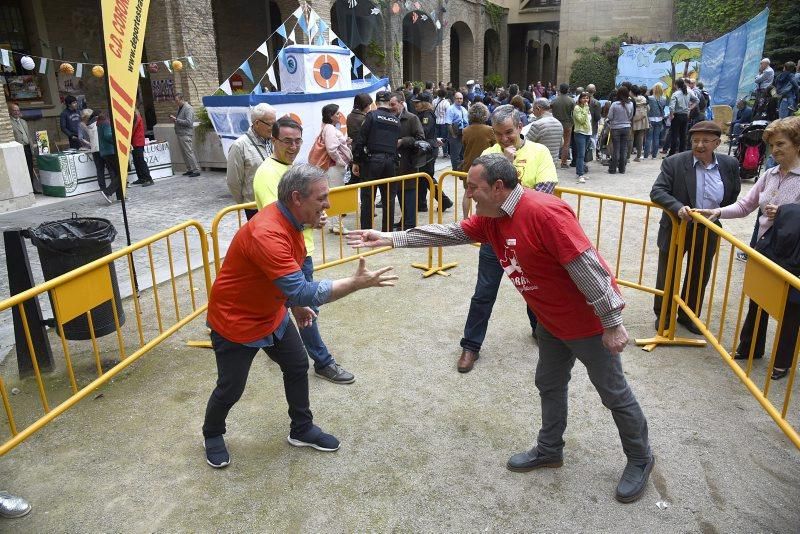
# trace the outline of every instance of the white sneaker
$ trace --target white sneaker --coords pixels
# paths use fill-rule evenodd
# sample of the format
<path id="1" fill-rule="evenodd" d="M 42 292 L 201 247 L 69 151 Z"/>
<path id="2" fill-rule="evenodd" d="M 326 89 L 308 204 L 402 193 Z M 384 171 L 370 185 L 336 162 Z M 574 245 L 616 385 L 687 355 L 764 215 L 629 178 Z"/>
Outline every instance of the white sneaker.
<path id="1" fill-rule="evenodd" d="M 579 176 L 577 180 L 577 184 L 578 183 L 582 184 L 586 182 L 585 178 L 583 176 Z"/>
<path id="2" fill-rule="evenodd" d="M 111 204 L 113 203 L 113 199 L 107 194 L 102 190 L 100 190 L 100 191 L 102 195 L 109 204 Z"/>

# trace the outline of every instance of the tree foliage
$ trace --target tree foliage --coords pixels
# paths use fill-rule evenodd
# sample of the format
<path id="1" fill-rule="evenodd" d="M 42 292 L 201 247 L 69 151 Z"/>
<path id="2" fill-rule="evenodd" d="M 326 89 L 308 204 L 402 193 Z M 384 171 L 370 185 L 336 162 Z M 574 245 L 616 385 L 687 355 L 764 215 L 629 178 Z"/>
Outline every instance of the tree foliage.
<path id="1" fill-rule="evenodd" d="M 707 42 L 717 38 L 743 24 L 756 15 L 769 5 L 770 9 L 764 52 L 765 56 L 771 58 L 774 63 L 799 59 L 800 45 L 797 40 L 800 33 L 800 13 L 797 6 L 797 0 L 676 0 L 675 9 L 675 21 L 677 32 L 677 40 Z"/>
<path id="2" fill-rule="evenodd" d="M 611 68 L 605 55 L 597 51 L 585 50 L 573 63 L 569 81 L 570 85 L 574 87 L 582 86 L 585 87 L 589 84 L 595 84 L 598 95 L 607 95 L 614 87 L 614 80 L 615 67 Z"/>

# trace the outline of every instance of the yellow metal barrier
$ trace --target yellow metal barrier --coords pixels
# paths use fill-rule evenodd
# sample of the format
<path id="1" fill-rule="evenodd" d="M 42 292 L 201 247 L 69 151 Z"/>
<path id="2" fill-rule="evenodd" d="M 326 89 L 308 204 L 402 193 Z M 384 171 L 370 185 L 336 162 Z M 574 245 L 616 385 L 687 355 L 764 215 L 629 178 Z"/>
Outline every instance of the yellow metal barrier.
<path id="1" fill-rule="evenodd" d="M 418 188 L 420 179 L 428 182 L 429 207 L 433 207 L 433 179 L 425 173 L 411 174 L 347 185 L 330 189 L 329 199 L 331 207 L 327 210 L 328 218 L 345 215 L 345 220 L 355 220 L 356 228 L 360 228 L 360 205 L 359 198 L 362 190 L 370 189 L 369 198 L 375 199 L 375 187 L 386 186 L 393 188 L 401 187 L 405 182 L 413 180 Z M 314 234 L 320 261 L 315 261 L 315 271 L 321 270 L 353 261 L 358 258 L 389 251 L 392 247 L 384 247 L 364 251 L 358 250 L 351 254 L 340 228 L 346 224 L 340 221 L 338 235 L 330 234 L 325 227 Z M 213 220 L 210 234 L 212 241 L 215 272 L 219 272 L 224 254 L 220 251 L 223 232 L 227 231 L 231 238 L 244 222 L 243 209 L 255 209 L 255 203 L 230 206 L 217 213 Z M 427 263 L 412 263 L 413 267 L 423 270 L 423 276 L 428 277 L 439 269 L 433 265 L 433 248 L 427 248 Z M 420 221 L 420 215 L 415 204 L 415 224 L 429 224 L 434 222 L 434 214 L 431 209 L 427 214 L 428 221 Z M 224 222 L 231 213 L 237 213 L 238 224 L 232 229 L 230 224 L 224 229 Z M 400 195 L 400 211 L 394 210 L 396 215 L 400 214 L 402 227 L 402 213 L 405 206 L 405 198 Z M 370 209 L 370 214 L 374 220 L 377 209 L 372 199 Z M 332 247 L 338 248 L 338 257 L 331 257 L 328 250 Z M 388 198 L 381 201 L 387 202 Z"/>
<path id="2" fill-rule="evenodd" d="M 203 227 L 195 221 L 187 221 L 0 302 L 0 312 L 16 308 L 20 317 L 33 366 L 33 374 L 42 415 L 20 425 L 21 417 L 16 412 L 4 382 L 0 377 L 0 394 L 8 422 L 10 438 L 0 446 L 0 456 L 5 454 L 115 376 L 168 337 L 206 311 L 211 285 L 211 277 L 206 236 Z M 48 391 L 47 381 L 57 387 L 58 377 L 44 374 L 39 367 L 31 334 L 31 325 L 25 310 L 25 303 L 46 294 L 50 297 L 57 331 L 48 333 L 49 340 L 60 339 L 62 359 L 55 358 L 57 363 L 65 366 L 70 391 Z M 91 310 L 110 302 L 114 323 L 115 343 L 97 337 Z M 112 266 L 116 260 L 126 261 L 131 298 L 124 302 L 114 293 L 112 282 Z M 82 316 L 87 322 L 91 339 L 69 343 L 65 323 Z M 118 306 L 124 311 L 126 302 L 133 312 L 134 326 L 121 324 Z M 104 350 L 112 354 L 116 363 L 106 370 L 100 353 Z M 134 273 L 139 272 L 138 281 L 146 280 L 149 269 L 151 286 L 146 289 L 136 282 Z M 159 285 L 166 286 L 171 293 L 172 299 L 159 297 Z M 143 326 L 142 316 L 155 317 L 157 326 Z M 157 270 L 155 260 L 156 256 L 168 263 L 168 269 Z M 184 274 L 176 274 L 175 261 L 184 261 Z M 206 296 L 199 298 L 200 289 L 194 285 L 198 282 L 204 286 Z M 82 388 L 79 383 L 87 380 L 86 375 L 98 375 Z M 174 238 L 182 240 L 183 248 L 173 248 Z M 199 247 L 199 259 L 193 251 L 190 241 Z M 174 315 L 163 311 L 162 304 L 172 308 Z M 189 229 L 196 229 L 197 235 L 190 238 Z M 19 396 L 19 404 L 24 403 L 24 396 Z M 134 348 L 128 356 L 126 348 Z M 202 281 L 195 280 L 196 276 L 202 276 Z M 126 343 L 126 337 L 135 340 Z M 144 295 L 149 292 L 152 300 Z M 33 418 L 26 413 L 22 417 Z"/>
<path id="3" fill-rule="evenodd" d="M 662 344 L 668 344 L 674 335 L 674 326 L 679 308 L 686 314 L 765 410 L 794 444 L 800 449 L 800 435 L 787 418 L 798 361 L 799 343 L 793 346 L 793 356 L 785 388 L 778 400 L 782 405 L 780 412 L 770 399 L 771 374 L 775 364 L 778 342 L 785 318 L 784 312 L 790 289 L 800 290 L 800 279 L 782 268 L 715 224 L 696 214 L 692 214 L 693 226 L 685 221 L 681 223 L 676 241 L 677 258 L 682 258 L 686 251 L 687 235 L 691 235 L 693 243 L 699 231 L 716 236 L 714 259 L 712 265 L 705 265 L 705 255 L 700 266 L 700 281 L 706 269 L 710 269 L 710 285 L 702 301 L 699 294 L 695 302 L 686 302 L 679 289 L 682 273 L 682 262 L 678 262 L 674 272 L 672 298 L 675 304 L 672 308 L 670 322 L 673 328 L 666 333 Z M 742 327 L 744 302 L 747 295 L 757 307 L 755 324 L 766 314 L 777 322 L 769 363 L 755 371 L 754 364 L 757 336 L 755 329 L 749 347 L 737 347 Z M 746 365 L 743 369 L 732 356 L 738 349 L 747 355 Z M 702 250 L 689 250 L 689 267 L 695 254 L 705 254 L 709 239 L 704 239 Z M 749 258 L 744 265 L 733 260 L 737 251 L 745 252 Z M 764 385 L 760 388 L 753 377 L 753 372 L 763 373 Z M 723 340 L 726 333 L 731 333 L 729 350 L 724 347 Z M 720 257 L 725 248 L 729 253 L 723 261 Z M 739 293 L 738 304 L 735 298 L 737 288 Z M 736 314 L 735 324 L 729 320 Z M 705 313 L 700 313 L 702 305 Z"/>

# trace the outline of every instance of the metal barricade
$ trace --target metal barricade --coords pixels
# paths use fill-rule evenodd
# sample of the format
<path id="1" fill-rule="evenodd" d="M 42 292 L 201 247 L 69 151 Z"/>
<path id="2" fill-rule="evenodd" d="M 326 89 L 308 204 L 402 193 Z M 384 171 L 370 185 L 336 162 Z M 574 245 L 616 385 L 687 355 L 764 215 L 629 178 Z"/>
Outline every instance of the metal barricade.
<path id="1" fill-rule="evenodd" d="M 350 219 L 356 222 L 355 229 L 361 229 L 361 209 L 371 222 L 380 208 L 376 207 L 375 192 L 383 188 L 393 193 L 388 195 L 394 203 L 394 194 L 405 184 L 414 180 L 414 189 L 418 189 L 420 180 L 424 180 L 428 183 L 429 206 L 433 204 L 434 184 L 432 178 L 423 172 L 346 185 L 330 189 L 329 196 L 330 208 L 326 210 L 329 218 L 339 218 L 339 225 L 327 226 L 328 229 L 339 230 L 335 233 L 330 232 L 325 228 L 315 231 L 315 271 L 321 270 L 353 261 L 359 258 L 390 251 L 392 247 L 382 247 L 365 251 L 357 250 L 351 254 L 342 229 Z M 235 232 L 244 224 L 243 209 L 255 209 L 255 203 L 249 203 L 230 206 L 217 213 L 213 220 L 210 234 L 212 241 L 215 272 L 219 272 L 224 254 L 222 248 L 229 240 L 222 237 L 229 235 L 231 240 Z M 413 267 L 423 270 L 424 278 L 437 271 L 433 263 L 433 248 L 427 248 L 427 261 L 420 263 L 412 263 Z M 435 220 L 433 210 L 428 212 L 426 221 L 421 221 L 415 198 L 414 213 L 415 224 L 432 224 Z M 394 210 L 394 215 L 400 214 L 400 228 L 405 229 L 402 214 L 406 206 L 405 196 L 400 194 L 400 211 Z M 236 213 L 239 224 L 229 222 L 232 213 Z M 363 208 L 365 199 L 369 200 L 368 208 Z M 331 249 L 338 250 L 338 254 L 331 254 Z M 382 202 L 386 203 L 390 200 L 381 198 Z"/>
<path id="2" fill-rule="evenodd" d="M 206 233 L 197 221 L 187 221 L 0 302 L 0 313 L 10 313 L 14 308 L 19 314 L 33 366 L 33 378 L 41 407 L 40 415 L 15 413 L 13 400 L 4 382 L 0 377 L 0 394 L 8 422 L 10 438 L 0 446 L 0 456 L 5 454 L 111 379 L 181 328 L 206 311 L 211 284 Z M 35 300 L 34 305 L 48 304 L 38 299 L 46 294 L 52 304 L 55 328 L 47 334 L 48 340 L 60 345 L 61 355 L 54 354 L 57 365 L 63 365 L 67 378 L 68 391 L 58 387 L 61 373 L 44 374 L 39 366 L 30 330 L 41 326 L 30 323 L 25 304 Z M 114 316 L 115 332 L 114 340 L 99 338 L 95 332 L 91 310 L 110 301 Z M 68 341 L 64 332 L 64 324 L 80 316 L 86 317 L 91 339 L 84 341 Z M 121 293 L 130 293 L 130 298 L 118 302 L 112 288 L 111 267 L 116 260 L 127 264 L 127 269 L 118 269 Z M 136 317 L 123 327 L 120 323 L 117 310 L 118 306 L 127 306 L 126 315 Z M 101 352 L 110 353 L 112 360 L 110 364 L 102 360 Z M 19 396 L 19 404 L 26 402 L 24 394 Z M 167 296 L 161 294 L 166 288 Z"/>
<path id="3" fill-rule="evenodd" d="M 687 286 L 679 291 L 684 262 L 677 262 L 673 277 L 672 308 L 669 319 L 671 327 L 659 344 L 670 344 L 673 337 L 678 309 L 684 312 L 750 392 L 796 447 L 800 448 L 800 436 L 789 420 L 798 421 L 798 417 L 788 417 L 800 347 L 797 323 L 800 312 L 800 298 L 797 304 L 791 302 L 791 294 L 800 291 L 800 278 L 796 277 L 715 224 L 697 214 L 692 214 L 692 223 L 682 221 L 676 241 L 676 257 L 688 256 L 687 269 L 697 266 L 696 275 L 688 277 Z M 775 399 L 781 406 L 780 412 L 770 398 L 771 377 L 779 348 L 791 351 L 791 360 L 787 366 L 789 370 L 784 390 Z M 755 367 L 753 363 L 769 338 L 766 326 L 760 347 L 758 341 L 758 324 L 768 317 L 776 321 L 768 365 Z M 697 291 L 693 302 L 686 302 L 684 295 L 690 295 L 693 284 L 702 283 L 705 277 L 710 283 L 709 289 Z M 740 347 L 742 330 L 749 321 L 750 343 Z M 795 324 L 783 340 L 782 330 L 788 318 Z M 737 252 L 744 252 L 748 256 L 745 264 L 734 260 Z M 733 356 L 738 350 L 746 359 L 742 368 Z M 751 321 L 746 320 L 744 309 L 745 297 L 749 298 L 748 312 Z M 714 247 L 713 258 L 708 257 L 709 247 Z M 756 379 L 763 378 L 763 387 L 758 386 Z"/>

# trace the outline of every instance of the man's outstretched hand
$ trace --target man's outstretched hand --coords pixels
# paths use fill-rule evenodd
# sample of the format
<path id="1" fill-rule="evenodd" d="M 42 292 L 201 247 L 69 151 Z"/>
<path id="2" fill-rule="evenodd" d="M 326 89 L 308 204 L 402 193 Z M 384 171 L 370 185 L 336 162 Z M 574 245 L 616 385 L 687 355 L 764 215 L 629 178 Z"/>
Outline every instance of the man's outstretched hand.
<path id="1" fill-rule="evenodd" d="M 370 248 L 375 248 L 385 246 L 392 246 L 393 244 L 391 239 L 383 233 L 375 230 L 350 230 L 346 236 L 348 245 L 354 248 L 359 248 L 363 247 Z"/>
<path id="2" fill-rule="evenodd" d="M 395 275 L 385 274 L 394 269 L 390 266 L 381 268 L 375 271 L 367 271 L 365 258 L 360 257 L 357 269 L 352 278 L 358 289 L 362 289 L 372 287 L 387 287 L 394 286 L 399 276 Z"/>

